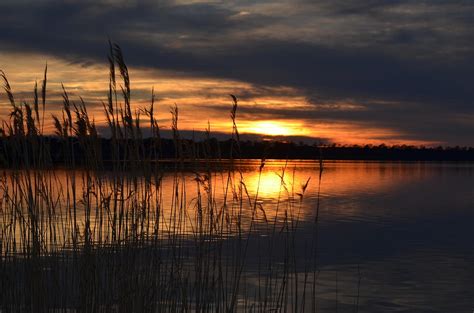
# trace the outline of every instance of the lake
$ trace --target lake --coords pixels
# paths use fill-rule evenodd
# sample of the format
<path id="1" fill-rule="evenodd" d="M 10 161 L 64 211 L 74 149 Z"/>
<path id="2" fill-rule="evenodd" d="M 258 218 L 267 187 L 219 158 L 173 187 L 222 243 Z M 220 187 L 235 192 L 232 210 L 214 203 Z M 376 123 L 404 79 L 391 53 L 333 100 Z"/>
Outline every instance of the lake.
<path id="1" fill-rule="evenodd" d="M 320 239 L 322 270 L 325 283 L 321 284 L 321 298 L 325 299 L 322 311 L 334 311 L 336 304 L 335 293 L 337 276 L 339 308 L 350 307 L 359 276 L 356 267 L 360 265 L 360 303 L 362 312 L 461 312 L 472 311 L 474 304 L 474 174 L 472 165 L 427 163 L 341 163 L 326 163 L 322 178 L 321 193 Z M 311 187 L 308 202 L 308 208 L 314 206 L 315 186 Z M 303 175 L 316 175 L 308 168 Z"/>
<path id="2" fill-rule="evenodd" d="M 26 203 L 34 202 L 39 217 L 36 221 L 44 257 L 62 253 L 65 260 L 76 258 L 63 251 L 79 251 L 77 247 L 92 246 L 92 251 L 108 251 L 115 244 L 127 243 L 139 247 L 134 256 L 143 254 L 143 261 L 133 261 L 137 268 L 159 248 L 160 256 L 156 258 L 165 263 L 179 251 L 180 273 L 187 273 L 186 279 L 180 274 L 179 281 L 192 286 L 189 290 L 192 298 L 206 303 L 212 309 L 235 303 L 237 310 L 258 312 L 272 309 L 274 303 L 283 303 L 278 310 L 332 312 L 473 312 L 474 301 L 474 164 L 464 163 L 326 162 L 321 174 L 318 161 L 288 161 L 267 160 L 264 165 L 256 160 L 238 162 L 230 172 L 229 165 L 201 164 L 193 170 L 163 171 L 158 175 L 121 173 L 120 178 L 110 172 L 92 173 L 83 170 L 57 170 L 40 173 L 16 173 L 9 170 L 2 173 L 2 228 L 3 254 L 9 257 L 31 251 L 35 236 L 18 216 L 28 216 Z M 235 299 L 212 292 L 208 295 L 196 290 L 203 286 L 218 286 L 229 288 L 235 285 Z M 94 268 L 109 267 L 114 254 L 107 252 L 88 252 L 94 257 Z M 75 276 L 65 283 L 71 293 L 61 296 L 65 299 L 75 296 Z M 96 278 L 103 286 L 116 284 L 110 273 L 104 278 Z M 52 288 L 50 277 L 42 272 L 41 287 Z M 25 276 L 18 268 L 22 261 L 15 260 L 10 267 L 18 271 L 16 278 Z M 66 261 L 60 277 L 69 275 L 73 266 Z M 226 269 L 213 276 L 206 276 L 217 264 Z M 38 197 L 34 200 L 22 195 L 29 187 Z M 7 300 L 23 298 L 22 291 L 15 291 Z M 51 300 L 55 307 L 74 306 L 65 300 L 59 304 Z M 171 273 L 175 261 L 170 261 L 163 273 Z M 31 181 L 49 182 L 31 187 Z M 156 265 L 151 264 L 147 271 L 153 272 Z M 177 277 L 165 278 L 167 284 Z M 18 290 L 25 286 L 18 282 Z"/>

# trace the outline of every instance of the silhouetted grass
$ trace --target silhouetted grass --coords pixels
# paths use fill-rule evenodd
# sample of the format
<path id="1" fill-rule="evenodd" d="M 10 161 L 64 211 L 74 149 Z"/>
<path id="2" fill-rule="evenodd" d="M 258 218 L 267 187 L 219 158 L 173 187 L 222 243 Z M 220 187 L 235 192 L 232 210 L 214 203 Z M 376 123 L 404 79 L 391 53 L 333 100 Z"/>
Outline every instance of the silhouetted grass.
<path id="1" fill-rule="evenodd" d="M 196 143 L 182 140 L 179 129 L 179 111 L 177 106 L 171 108 L 173 137 L 175 150 L 172 171 L 155 161 L 161 156 L 160 126 L 154 113 L 155 103 L 153 91 L 149 107 L 133 110 L 128 70 L 119 47 L 111 44 L 109 59 L 110 66 L 108 95 L 103 107 L 111 137 L 110 166 L 105 165 L 102 157 L 103 149 L 94 119 L 89 115 L 85 101 L 73 101 L 63 86 L 63 110 L 52 119 L 64 158 L 62 169 L 52 166 L 50 143 L 44 136 L 47 88 L 46 68 L 40 93 L 36 84 L 34 88 L 34 104 L 17 103 L 5 73 L 0 72 L 11 107 L 9 120 L 3 121 L 2 132 L 6 165 L 0 176 L 0 275 L 1 279 L 0 312 L 284 312 L 314 312 L 317 272 L 317 230 L 307 245 L 312 251 L 305 260 L 296 256 L 297 232 L 304 196 L 309 180 L 298 190 L 287 187 L 284 177 L 291 177 L 286 166 L 281 171 L 280 194 L 271 215 L 259 199 L 259 187 L 253 195 L 248 190 L 243 173 L 237 165 L 240 153 L 239 136 L 237 124 L 238 99 L 231 94 L 232 144 L 226 165 L 220 168 L 210 151 L 210 130 L 200 149 L 207 157 L 193 160 L 186 153 L 186 161 L 197 164 L 194 168 L 185 167 L 184 151 L 194 151 Z M 152 149 L 144 147 L 143 120 L 151 131 Z M 267 161 L 263 158 L 258 166 L 259 180 Z M 171 185 L 162 184 L 165 177 L 171 177 Z M 78 161 L 77 146 L 84 152 Z"/>

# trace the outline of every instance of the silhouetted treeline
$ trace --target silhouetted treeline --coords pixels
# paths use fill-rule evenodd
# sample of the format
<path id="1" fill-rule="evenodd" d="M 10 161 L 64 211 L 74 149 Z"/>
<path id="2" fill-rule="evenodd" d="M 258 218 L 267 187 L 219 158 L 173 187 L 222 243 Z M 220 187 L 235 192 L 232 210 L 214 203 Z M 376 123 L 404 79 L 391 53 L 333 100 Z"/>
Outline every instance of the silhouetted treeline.
<path id="1" fill-rule="evenodd" d="M 330 145 L 307 145 L 302 143 L 284 142 L 253 142 L 247 141 L 240 144 L 243 158 L 261 158 L 263 154 L 266 158 L 285 159 L 317 159 L 321 157 L 326 160 L 360 160 L 427 161 L 474 161 L 474 148 L 470 147 L 438 147 L 432 148 L 401 145 L 399 146 L 375 145 L 367 145 L 363 146 L 355 145 L 350 146 Z M 227 147 L 228 143 L 223 146 Z"/>
<path id="2" fill-rule="evenodd" d="M 312 159 L 339 160 L 368 160 L 433 161 L 474 161 L 474 147 L 431 147 L 371 145 L 360 146 L 356 145 L 351 146 L 327 145 L 322 146 L 299 143 L 275 141 L 247 141 L 239 142 L 231 140 L 219 141 L 214 138 L 197 142 L 185 139 L 163 139 L 147 138 L 140 140 L 129 140 L 115 141 L 111 139 L 99 138 L 86 142 L 75 137 L 66 138 L 50 137 L 37 137 L 35 141 L 41 140 L 41 146 L 27 138 L 19 138 L 4 137 L 0 139 L 0 163 L 2 167 L 21 167 L 27 165 L 34 167 L 37 160 L 41 159 L 42 166 L 52 166 L 65 164 L 84 165 L 82 160 L 94 158 L 100 166 L 119 161 L 135 161 L 139 162 L 161 160 L 226 159 L 234 158 L 251 159 Z"/>

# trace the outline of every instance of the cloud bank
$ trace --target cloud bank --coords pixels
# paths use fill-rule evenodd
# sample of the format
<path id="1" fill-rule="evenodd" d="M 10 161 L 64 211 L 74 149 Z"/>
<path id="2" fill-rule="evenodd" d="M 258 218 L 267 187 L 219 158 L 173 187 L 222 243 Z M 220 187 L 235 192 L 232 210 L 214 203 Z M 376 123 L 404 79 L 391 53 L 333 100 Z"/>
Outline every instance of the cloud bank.
<path id="1" fill-rule="evenodd" d="M 303 110 L 252 106 L 244 109 L 244 113 L 271 116 L 277 119 L 301 119 L 306 121 L 351 122 L 370 127 L 384 127 L 396 131 L 401 139 L 440 142 L 448 144 L 474 145 L 474 92 L 472 74 L 474 70 L 474 4 L 468 1 L 455 0 L 417 1 L 389 0 L 331 1 L 238 1 L 218 2 L 208 1 L 24 1 L 3 1 L 0 5 L 1 17 L 0 50 L 12 52 L 17 51 L 50 54 L 76 63 L 104 62 L 107 51 L 107 37 L 118 41 L 124 49 L 129 64 L 134 66 L 184 72 L 189 74 L 248 82 L 259 88 L 289 87 L 297 90 L 306 97 L 310 107 Z M 331 106 L 335 103 L 349 103 L 357 106 L 357 110 Z"/>

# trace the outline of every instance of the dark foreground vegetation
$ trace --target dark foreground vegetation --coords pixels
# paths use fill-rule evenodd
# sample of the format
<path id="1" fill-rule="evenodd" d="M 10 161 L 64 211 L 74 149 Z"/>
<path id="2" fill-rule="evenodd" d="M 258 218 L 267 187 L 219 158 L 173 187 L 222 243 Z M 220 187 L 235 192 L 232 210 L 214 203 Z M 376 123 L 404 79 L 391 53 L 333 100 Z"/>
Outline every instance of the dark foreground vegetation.
<path id="1" fill-rule="evenodd" d="M 17 103 L 6 76 L 2 73 L 4 88 L 11 102 L 11 117 L 2 123 L 2 166 L 0 175 L 0 312 L 304 312 L 315 312 L 318 306 L 316 295 L 318 272 L 318 226 L 319 204 L 314 208 L 308 223 L 300 220 L 303 199 L 310 179 L 297 188 L 286 186 L 284 178 L 289 175 L 284 167 L 280 170 L 281 183 L 278 201 L 269 205 L 259 200 L 259 186 L 251 195 L 243 174 L 234 164 L 234 159 L 244 154 L 246 145 L 241 144 L 236 123 L 237 99 L 231 96 L 232 138 L 223 149 L 229 164 L 217 176 L 209 167 L 215 156 L 211 136 L 199 143 L 183 140 L 178 129 L 178 108 L 171 108 L 173 141 L 162 140 L 158 123 L 154 115 L 154 100 L 153 95 L 149 106 L 132 112 L 129 75 L 120 48 L 114 45 L 110 52 L 110 80 L 108 96 L 104 106 L 111 138 L 107 140 L 99 138 L 95 123 L 88 115 L 86 102 L 72 101 L 64 89 L 64 105 L 60 116 L 53 116 L 57 138 L 44 136 L 47 81 L 46 72 L 41 85 L 34 87 L 33 103 Z M 183 161 L 198 158 L 203 166 L 182 171 Z M 144 140 L 141 115 L 146 117 L 151 135 Z M 171 171 L 155 160 L 172 156 Z M 266 162 L 262 158 L 258 167 L 258 183 Z M 302 236 L 297 232 L 301 223 L 308 234 Z M 167 174 L 172 183 L 164 186 L 163 179 Z M 358 306 L 358 297 L 354 296 L 354 311 Z M 61 162 L 61 170 L 51 166 Z M 320 162 L 319 183 L 323 169 Z M 304 255 L 297 256 L 297 250 L 303 251 Z"/>

